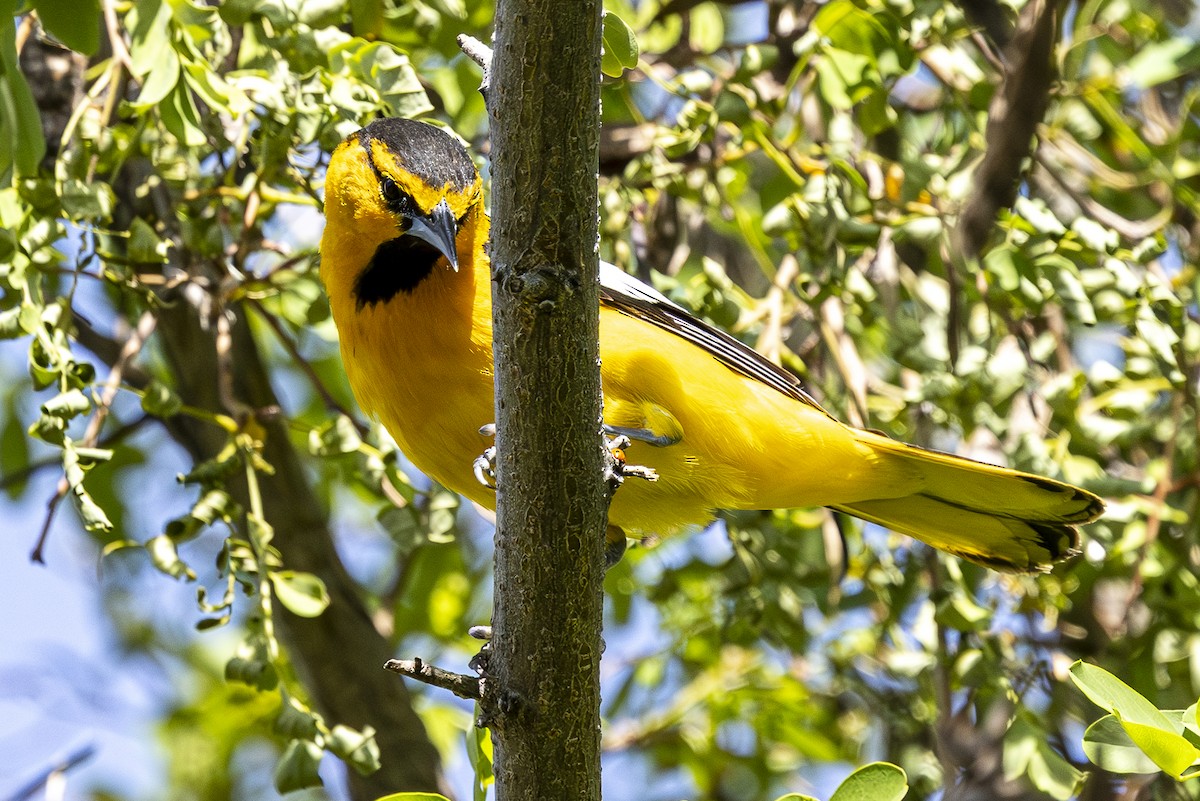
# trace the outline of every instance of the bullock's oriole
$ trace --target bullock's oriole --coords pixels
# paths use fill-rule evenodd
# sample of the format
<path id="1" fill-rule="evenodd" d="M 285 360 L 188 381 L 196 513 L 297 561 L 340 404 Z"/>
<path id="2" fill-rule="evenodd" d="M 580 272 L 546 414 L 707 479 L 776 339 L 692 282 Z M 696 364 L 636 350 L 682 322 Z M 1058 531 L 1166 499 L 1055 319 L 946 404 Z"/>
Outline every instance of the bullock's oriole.
<path id="1" fill-rule="evenodd" d="M 657 482 L 626 482 L 611 502 L 610 523 L 629 533 L 666 533 L 712 520 L 715 510 L 828 506 L 922 540 L 940 549 L 999 570 L 1034 571 L 1073 553 L 1079 542 L 1075 526 L 1100 516 L 1104 503 L 1095 495 L 1066 483 L 914 447 L 839 423 L 806 394 L 794 376 L 609 264 L 601 270 L 600 340 L 605 425 L 634 439 L 626 457 L 659 472 Z M 335 150 L 328 168 L 320 272 L 328 294 L 350 383 L 363 410 L 379 418 L 414 465 L 438 481 L 485 506 L 494 506 L 494 492 L 476 481 L 471 464 L 489 444 L 479 429 L 494 418 L 490 270 L 486 247 L 489 226 L 480 177 L 468 153 L 453 137 L 425 122 L 383 118 L 352 135 Z"/>

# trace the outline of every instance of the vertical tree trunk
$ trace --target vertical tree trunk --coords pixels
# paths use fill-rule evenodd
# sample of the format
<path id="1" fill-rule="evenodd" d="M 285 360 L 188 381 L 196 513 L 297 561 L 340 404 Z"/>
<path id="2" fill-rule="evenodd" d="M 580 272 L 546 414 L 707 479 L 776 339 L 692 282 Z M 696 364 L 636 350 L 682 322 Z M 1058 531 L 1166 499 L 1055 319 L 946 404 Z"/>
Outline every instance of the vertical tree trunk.
<path id="1" fill-rule="evenodd" d="M 493 271 L 498 487 L 494 635 L 489 671 L 510 702 L 491 710 L 498 801 L 545 799 L 592 801 L 600 799 L 599 665 L 606 502 L 598 350 L 598 199 L 597 195 L 601 6 L 598 0 L 501 0 L 497 7 L 489 105 L 493 147 Z"/>

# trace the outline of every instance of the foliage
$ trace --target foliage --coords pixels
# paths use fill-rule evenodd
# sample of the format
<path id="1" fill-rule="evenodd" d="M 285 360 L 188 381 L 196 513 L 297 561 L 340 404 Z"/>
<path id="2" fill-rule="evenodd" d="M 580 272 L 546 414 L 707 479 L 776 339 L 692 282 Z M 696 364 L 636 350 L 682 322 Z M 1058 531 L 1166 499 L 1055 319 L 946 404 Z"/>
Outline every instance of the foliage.
<path id="1" fill-rule="evenodd" d="M 858 799 L 872 799 L 872 801 L 900 801 L 908 790 L 903 771 L 893 765 L 886 763 L 871 763 L 858 769 L 843 781 L 830 797 L 830 801 L 854 801 Z M 444 796 L 434 793 L 397 793 L 376 800 L 378 801 L 450 801 Z M 810 796 L 790 792 L 774 801 L 817 801 Z"/>
<path id="2" fill-rule="evenodd" d="M 1144 697 L 1107 671 L 1083 662 L 1076 662 L 1071 669 L 1071 679 L 1092 701 L 1110 713 L 1089 726 L 1084 738 L 1084 750 L 1093 762 L 1109 771 L 1117 773 L 1153 773 L 1160 770 L 1179 782 L 1200 776 L 1200 770 L 1191 770 L 1200 759 L 1200 750 L 1195 742 L 1200 738 L 1200 723 L 1195 702 L 1186 710 L 1159 710 Z"/>
<path id="3" fill-rule="evenodd" d="M 606 746 L 634 778 L 606 774 L 610 797 L 768 798 L 811 789 L 815 769 L 886 759 L 904 768 L 911 798 L 928 798 L 949 782 L 1030 790 L 1059 800 L 1107 789 L 1107 776 L 1082 770 L 1100 743 L 1100 766 L 1138 765 L 1116 730 L 1140 747 L 1165 730 L 1195 747 L 1191 726 L 1129 715 L 1129 694 L 1085 688 L 1110 714 L 1079 735 L 1095 714 L 1067 679 L 1067 666 L 1083 657 L 1119 676 L 1154 709 L 1186 709 L 1200 694 L 1197 445 L 1197 191 L 1200 187 L 1195 46 L 1171 6 L 1135 0 L 1074 6 L 1054 55 L 1059 74 L 1012 208 L 1003 210 L 983 253 L 961 253 L 952 235 L 960 212 L 980 190 L 974 171 L 989 147 L 988 112 L 1000 78 L 997 50 L 960 6 L 916 0 L 838 0 L 820 5 L 614 2 L 608 26 L 601 181 L 603 254 L 796 371 L 833 414 L 899 438 L 1077 482 L 1111 500 L 1106 518 L 1086 528 L 1083 556 L 1045 576 L 1001 576 L 819 509 L 729 514 L 711 531 L 634 549 L 608 576 Z M 197 588 L 197 628 L 238 632 L 235 646 L 209 631 L 185 646 L 164 635 L 154 610 L 110 588 L 114 625 L 125 647 L 162 655 L 217 649 L 229 686 L 198 680 L 160 736 L 169 744 L 203 733 L 224 756 L 274 729 L 280 790 L 312 784 L 324 749 L 368 772 L 378 760 L 369 731 L 317 713 L 308 671 L 275 631 L 284 614 L 317 615 L 342 596 L 312 571 L 294 569 L 271 511 L 279 466 L 265 455 L 279 442 L 302 455 L 307 492 L 332 514 L 364 606 L 392 647 L 447 664 L 469 659 L 467 628 L 488 618 L 489 540 L 484 522 L 410 469 L 383 432 L 356 413 L 342 374 L 314 260 L 324 162 L 335 143 L 377 113 L 436 116 L 484 153 L 486 127 L 476 70 L 454 44 L 460 32 L 485 37 L 492 6 L 455 0 L 356 0 L 352 2 L 143 0 L 76 6 L 29 0 L 0 34 L 0 332 L 27 352 L 26 379 L 4 371 L 3 489 L 19 499 L 29 472 L 59 469 L 83 533 L 55 529 L 54 537 L 91 538 L 107 563 L 136 574 L 140 564 Z M 79 96 L 56 110 L 23 75 L 44 33 L 91 57 Z M 422 693 L 418 706 L 430 736 L 447 758 L 462 753 L 467 716 L 446 698 Z M 179 458 L 188 462 L 170 510 L 140 504 L 143 482 L 164 485 Z M 233 686 L 258 698 L 244 727 L 215 726 Z M 278 407 L 244 395 L 247 374 L 258 371 L 284 396 Z M 197 388 L 192 372 L 211 360 L 221 381 Z M 213 768 L 236 773 L 238 761 L 221 756 Z M 165 749 L 178 766 L 188 749 Z"/>

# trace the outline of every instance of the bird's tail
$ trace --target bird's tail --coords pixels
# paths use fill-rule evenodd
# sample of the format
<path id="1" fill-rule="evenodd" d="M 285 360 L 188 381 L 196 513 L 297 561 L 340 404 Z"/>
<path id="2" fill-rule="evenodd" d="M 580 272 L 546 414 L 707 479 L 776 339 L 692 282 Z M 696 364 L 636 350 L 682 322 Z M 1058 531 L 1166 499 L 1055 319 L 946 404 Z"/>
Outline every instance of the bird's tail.
<path id="1" fill-rule="evenodd" d="M 1063 482 L 900 443 L 869 432 L 858 432 L 882 461 L 900 460 L 891 465 L 919 477 L 920 490 L 903 497 L 853 502 L 833 508 L 921 540 L 934 547 L 997 570 L 1016 572 L 1047 570 L 1052 563 L 1078 552 L 1079 536 L 1075 526 L 1096 519 L 1104 510 L 1103 500 L 1091 493 Z"/>

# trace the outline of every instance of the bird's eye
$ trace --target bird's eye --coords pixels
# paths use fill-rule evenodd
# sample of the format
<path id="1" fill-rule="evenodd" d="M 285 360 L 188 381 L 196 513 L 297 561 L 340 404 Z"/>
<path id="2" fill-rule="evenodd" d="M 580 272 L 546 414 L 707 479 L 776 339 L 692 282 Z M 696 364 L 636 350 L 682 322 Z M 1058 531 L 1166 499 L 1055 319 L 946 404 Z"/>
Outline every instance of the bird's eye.
<path id="1" fill-rule="evenodd" d="M 381 190 L 385 199 L 391 203 L 395 203 L 400 201 L 403 195 L 402 191 L 393 179 L 389 177 L 384 177 L 381 182 Z"/>

